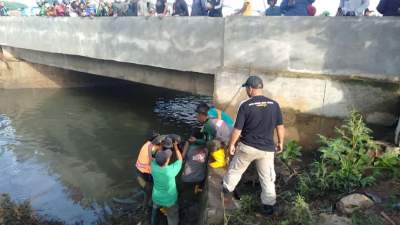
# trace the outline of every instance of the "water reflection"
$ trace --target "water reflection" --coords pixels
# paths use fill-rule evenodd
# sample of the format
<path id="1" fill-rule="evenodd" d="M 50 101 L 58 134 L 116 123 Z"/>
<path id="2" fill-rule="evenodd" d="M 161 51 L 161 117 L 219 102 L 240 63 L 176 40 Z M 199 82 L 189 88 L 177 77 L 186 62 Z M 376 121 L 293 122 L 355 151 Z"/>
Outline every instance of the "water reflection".
<path id="1" fill-rule="evenodd" d="M 19 201 L 30 199 L 34 208 L 40 212 L 70 222 L 83 221 L 87 224 L 94 223 L 111 202 L 112 197 L 122 197 L 131 196 L 139 192 L 134 176 L 134 162 L 137 151 L 149 131 L 157 130 L 163 133 L 172 133 L 187 134 L 194 123 L 193 111 L 197 101 L 210 101 L 209 97 L 192 96 L 187 94 L 137 85 L 125 87 L 51 90 L 18 90 L 0 91 L 0 149 L 2 154 L 0 158 L 0 192 L 6 192 Z"/>

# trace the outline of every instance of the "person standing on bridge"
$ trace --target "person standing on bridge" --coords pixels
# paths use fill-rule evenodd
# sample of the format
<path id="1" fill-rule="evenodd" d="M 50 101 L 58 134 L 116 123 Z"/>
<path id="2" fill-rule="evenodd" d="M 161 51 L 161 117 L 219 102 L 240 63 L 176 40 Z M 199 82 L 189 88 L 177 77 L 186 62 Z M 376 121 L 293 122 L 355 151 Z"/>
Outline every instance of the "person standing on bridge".
<path id="1" fill-rule="evenodd" d="M 8 10 L 6 6 L 5 5 L 4 1 L 0 1 L 0 16 L 8 16 Z"/>
<path id="2" fill-rule="evenodd" d="M 174 4 L 173 5 L 173 11 L 172 16 L 189 16 L 188 7 L 186 2 L 184 1 L 186 0 L 175 0 Z"/>
<path id="3" fill-rule="evenodd" d="M 281 10 L 285 16 L 309 16 L 307 9 L 309 5 L 313 3 L 316 0 L 283 0 L 280 6 Z"/>
<path id="4" fill-rule="evenodd" d="M 207 6 L 208 10 L 208 16 L 211 17 L 221 17 L 223 16 L 222 11 L 223 4 L 223 0 L 208 0 Z"/>
<path id="5" fill-rule="evenodd" d="M 377 7 L 378 12 L 382 14 L 384 16 L 400 16 L 400 1 L 398 0 L 380 0 L 380 1 Z"/>
<path id="6" fill-rule="evenodd" d="M 340 0 L 340 2 L 337 15 L 346 16 L 363 16 L 365 11 L 369 6 L 369 0 Z"/>
<path id="7" fill-rule="evenodd" d="M 208 10 L 206 4 L 207 3 L 206 0 L 193 0 L 192 5 L 191 16 L 207 16 L 208 14 Z"/>
<path id="8" fill-rule="evenodd" d="M 229 203 L 233 204 L 232 199 L 235 188 L 239 182 L 243 173 L 245 172 L 251 162 L 255 161 L 262 189 L 261 195 L 261 199 L 263 206 L 261 210 L 264 216 L 272 216 L 276 201 L 274 159 L 275 153 L 280 153 L 283 151 L 284 129 L 282 116 L 279 104 L 275 101 L 263 96 L 263 83 L 260 77 L 251 75 L 241 87 L 246 87 L 246 91 L 249 98 L 241 103 L 238 111 L 234 129 L 230 138 L 228 150 L 231 155 L 234 155 L 228 170 L 223 179 L 224 206 L 229 209 Z M 276 146 L 273 139 L 275 129 L 277 131 L 278 143 Z"/>
<path id="9" fill-rule="evenodd" d="M 268 0 L 268 3 L 269 7 L 270 8 L 266 9 L 265 14 L 267 16 L 281 16 L 282 14 L 281 10 L 279 6 L 276 6 L 277 2 L 277 0 Z"/>

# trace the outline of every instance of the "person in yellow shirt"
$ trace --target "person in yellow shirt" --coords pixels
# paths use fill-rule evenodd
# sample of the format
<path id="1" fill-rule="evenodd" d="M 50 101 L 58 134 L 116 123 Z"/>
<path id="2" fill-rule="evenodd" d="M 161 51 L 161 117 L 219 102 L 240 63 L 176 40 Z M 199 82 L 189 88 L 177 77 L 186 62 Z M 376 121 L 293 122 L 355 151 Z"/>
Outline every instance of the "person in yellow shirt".
<path id="1" fill-rule="evenodd" d="M 251 1 L 253 0 L 244 0 L 243 6 L 242 7 L 238 13 L 239 15 L 246 16 L 252 16 L 252 3 Z"/>

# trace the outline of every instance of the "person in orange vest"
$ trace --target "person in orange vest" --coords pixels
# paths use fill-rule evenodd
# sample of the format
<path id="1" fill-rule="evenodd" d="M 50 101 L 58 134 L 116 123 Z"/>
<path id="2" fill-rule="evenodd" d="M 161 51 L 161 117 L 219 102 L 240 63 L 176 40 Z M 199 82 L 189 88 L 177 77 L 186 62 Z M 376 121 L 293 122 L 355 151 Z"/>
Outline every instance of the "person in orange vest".
<path id="1" fill-rule="evenodd" d="M 151 173 L 151 161 L 156 152 L 162 149 L 162 142 L 165 136 L 155 133 L 153 133 L 143 145 L 141 148 L 135 165 L 137 170 L 137 180 L 139 185 L 144 192 L 144 200 L 143 205 L 145 209 L 152 205 L 150 203 L 152 191 L 153 185 L 153 179 Z"/>

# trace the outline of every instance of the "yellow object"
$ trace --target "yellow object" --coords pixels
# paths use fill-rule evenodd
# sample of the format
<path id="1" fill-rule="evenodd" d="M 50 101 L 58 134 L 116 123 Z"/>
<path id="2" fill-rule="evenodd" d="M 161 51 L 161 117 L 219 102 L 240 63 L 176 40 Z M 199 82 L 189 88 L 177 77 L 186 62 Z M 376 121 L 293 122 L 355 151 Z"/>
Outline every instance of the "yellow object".
<path id="1" fill-rule="evenodd" d="M 214 161 L 209 164 L 212 168 L 220 168 L 225 166 L 226 165 L 225 156 L 225 152 L 223 148 L 221 148 L 213 152 L 211 152 L 211 157 L 212 157 Z"/>
<path id="2" fill-rule="evenodd" d="M 167 215 L 167 213 L 168 209 L 163 207 L 161 208 L 160 209 L 161 213 L 164 213 L 162 214 Z"/>
<path id="3" fill-rule="evenodd" d="M 203 189 L 199 187 L 201 186 L 198 184 L 196 184 L 194 189 L 194 193 L 197 194 L 203 191 Z"/>
<path id="4" fill-rule="evenodd" d="M 247 3 L 247 7 L 246 8 L 243 12 L 242 15 L 245 16 L 252 16 L 252 4 L 251 0 L 246 0 L 243 2 Z"/>

